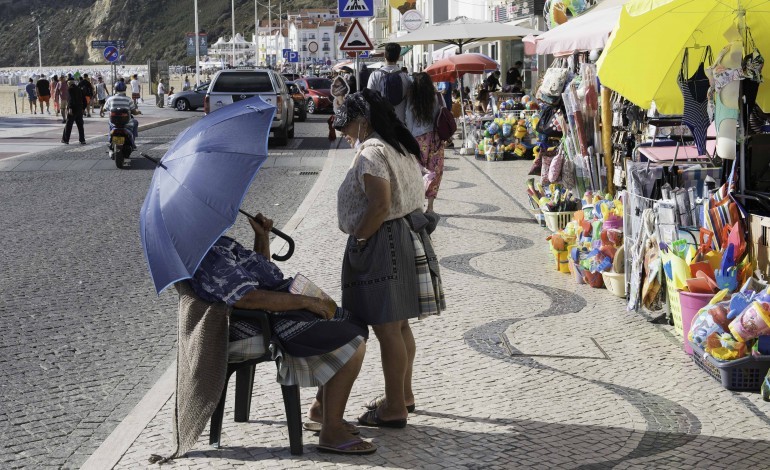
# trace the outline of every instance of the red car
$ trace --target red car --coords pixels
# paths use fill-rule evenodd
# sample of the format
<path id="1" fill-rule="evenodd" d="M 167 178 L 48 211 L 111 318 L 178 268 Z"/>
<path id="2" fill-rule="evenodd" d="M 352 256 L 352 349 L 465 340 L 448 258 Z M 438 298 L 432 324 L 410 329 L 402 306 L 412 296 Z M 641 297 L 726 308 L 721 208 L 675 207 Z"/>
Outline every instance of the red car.
<path id="1" fill-rule="evenodd" d="M 312 114 L 323 110 L 333 111 L 333 99 L 331 95 L 331 80 L 326 78 L 312 77 L 298 78 L 294 82 L 306 96 L 306 105 L 307 113 Z"/>

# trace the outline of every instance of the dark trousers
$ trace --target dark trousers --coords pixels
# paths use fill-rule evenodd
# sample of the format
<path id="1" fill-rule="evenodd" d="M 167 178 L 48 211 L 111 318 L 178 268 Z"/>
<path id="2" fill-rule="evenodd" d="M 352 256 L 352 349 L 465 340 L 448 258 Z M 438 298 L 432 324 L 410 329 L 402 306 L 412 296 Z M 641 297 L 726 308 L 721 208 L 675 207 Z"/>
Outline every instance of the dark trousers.
<path id="1" fill-rule="evenodd" d="M 85 142 L 83 114 L 68 113 L 67 118 L 62 138 L 63 142 L 69 142 L 72 129 L 74 122 L 77 126 L 79 139 L 79 142 Z"/>

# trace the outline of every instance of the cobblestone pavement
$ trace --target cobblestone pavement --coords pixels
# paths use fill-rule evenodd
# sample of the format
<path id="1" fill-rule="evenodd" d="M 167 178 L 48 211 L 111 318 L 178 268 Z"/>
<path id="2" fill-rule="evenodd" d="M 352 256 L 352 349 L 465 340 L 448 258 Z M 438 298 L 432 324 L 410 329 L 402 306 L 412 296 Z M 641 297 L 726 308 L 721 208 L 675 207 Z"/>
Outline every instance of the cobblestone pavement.
<path id="1" fill-rule="evenodd" d="M 117 170 L 106 154 L 104 137 L 83 146 L 70 146 L 0 161 L 0 228 L 0 264 L 3 274 L 0 283 L 0 437 L 0 468 L 78 468 L 153 385 L 175 358 L 176 325 L 174 293 L 165 292 L 158 298 L 151 285 L 138 237 L 138 214 L 150 181 L 152 167 L 138 158 L 132 170 Z M 270 159 L 258 176 L 244 202 L 245 208 L 260 209 L 271 215 L 279 228 L 289 220 L 317 178 L 317 171 L 328 153 L 328 144 L 311 137 L 327 133 L 323 116 L 297 125 L 297 137 L 286 147 L 269 146 Z M 140 133 L 139 147 L 155 157 L 162 156 L 175 136 L 194 121 L 187 120 Z M 239 220 L 233 230 L 237 237 L 247 236 L 246 220 Z"/>
<path id="2" fill-rule="evenodd" d="M 380 447 L 371 457 L 333 456 L 316 452 L 317 437 L 305 432 L 304 456 L 290 456 L 281 396 L 271 365 L 260 365 L 249 423 L 233 423 L 232 402 L 227 405 L 220 451 L 207 446 L 208 429 L 188 456 L 167 466 L 180 469 L 227 468 L 502 468 L 764 468 L 770 447 L 769 406 L 755 393 L 730 393 L 692 364 L 673 335 L 672 327 L 649 324 L 644 316 L 625 312 L 623 302 L 606 291 L 575 284 L 570 276 L 556 272 L 545 241 L 547 233 L 531 220 L 524 206 L 527 162 L 482 162 L 454 154 L 449 156 L 436 209 L 444 217 L 433 239 L 441 260 L 448 309 L 443 315 L 412 324 L 418 346 L 414 382 L 417 409 L 405 430 L 361 428 L 362 435 Z M 339 299 L 339 272 L 345 239 L 336 227 L 334 212 L 336 191 L 353 153 L 346 149 L 333 155 L 333 168 L 310 211 L 294 233 L 299 252 L 285 266 L 286 273 L 303 272 Z M 172 400 L 168 401 L 118 462 L 118 469 L 145 468 L 150 454 L 170 449 Z M 377 339 L 371 336 L 363 369 L 352 391 L 346 417 L 354 421 L 364 402 L 379 395 L 383 388 Z M 313 389 L 303 389 L 303 402 L 312 401 Z"/>

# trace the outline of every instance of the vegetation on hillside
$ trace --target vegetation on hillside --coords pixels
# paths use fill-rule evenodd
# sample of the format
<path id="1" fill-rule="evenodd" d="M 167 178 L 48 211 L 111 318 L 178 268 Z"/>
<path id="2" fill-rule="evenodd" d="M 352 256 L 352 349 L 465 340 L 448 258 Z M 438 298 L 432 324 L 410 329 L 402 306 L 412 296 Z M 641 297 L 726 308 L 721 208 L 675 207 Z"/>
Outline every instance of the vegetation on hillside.
<path id="1" fill-rule="evenodd" d="M 144 63 L 149 60 L 166 60 L 171 64 L 193 64 L 193 58 L 186 55 L 185 34 L 194 30 L 193 0 L 65 0 L 29 0 L 25 2 L 0 0 L 0 45 L 0 67 L 25 66 L 38 66 L 37 23 L 41 29 L 42 61 L 44 66 L 102 63 L 101 50 L 93 50 L 90 46 L 92 40 L 107 39 L 122 39 L 126 41 L 126 61 L 130 63 Z M 207 33 L 209 42 L 215 42 L 219 36 L 231 36 L 231 0 L 198 0 L 200 30 Z M 279 1 L 284 16 L 304 8 L 336 8 L 337 0 L 277 0 L 272 3 L 273 18 L 277 18 Z M 236 30 L 249 40 L 254 30 L 254 2 L 250 0 L 236 0 Z M 267 8 L 259 6 L 260 19 L 268 19 Z"/>

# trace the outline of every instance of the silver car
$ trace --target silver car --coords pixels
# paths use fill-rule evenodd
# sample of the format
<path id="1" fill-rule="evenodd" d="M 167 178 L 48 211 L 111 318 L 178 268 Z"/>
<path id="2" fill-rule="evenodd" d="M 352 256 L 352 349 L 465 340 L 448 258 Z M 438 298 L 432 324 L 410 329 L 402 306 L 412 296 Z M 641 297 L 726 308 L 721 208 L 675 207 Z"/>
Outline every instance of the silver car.
<path id="1" fill-rule="evenodd" d="M 206 82 L 192 89 L 175 93 L 167 98 L 167 106 L 175 109 L 179 111 L 188 111 L 204 107 L 204 98 L 211 82 Z"/>
<path id="2" fill-rule="evenodd" d="M 271 129 L 278 145 L 286 145 L 289 138 L 294 138 L 294 103 L 283 77 L 274 71 L 267 69 L 230 69 L 218 71 L 212 80 L 204 99 L 204 113 L 209 113 L 235 102 L 259 95 L 263 101 L 273 105 L 277 108 Z"/>

